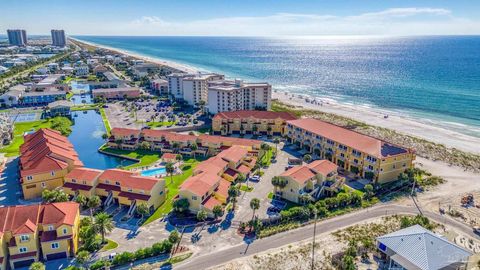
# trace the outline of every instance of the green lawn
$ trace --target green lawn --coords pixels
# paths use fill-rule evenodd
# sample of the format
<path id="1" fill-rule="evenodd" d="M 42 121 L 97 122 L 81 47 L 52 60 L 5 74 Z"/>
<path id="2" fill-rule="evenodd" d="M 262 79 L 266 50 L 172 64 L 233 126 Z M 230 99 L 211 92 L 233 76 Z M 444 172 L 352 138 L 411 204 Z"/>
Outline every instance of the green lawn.
<path id="1" fill-rule="evenodd" d="M 130 151 L 126 150 L 116 149 L 106 147 L 101 149 L 103 151 L 128 157 L 140 160 L 139 162 L 125 167 L 125 169 L 129 169 L 139 167 L 146 166 L 151 164 L 157 161 L 161 158 L 161 153 L 157 151 L 151 151 L 138 149 L 134 151 Z"/>
<path id="2" fill-rule="evenodd" d="M 118 247 L 118 243 L 112 240 L 108 239 L 107 240 L 106 238 L 107 242 L 100 250 L 100 252 L 105 251 L 111 250 L 116 248 Z"/>
<path id="3" fill-rule="evenodd" d="M 166 184 L 166 188 L 168 191 L 166 199 L 164 203 L 145 221 L 143 225 L 148 224 L 158 219 L 167 214 L 172 210 L 173 206 L 173 199 L 178 195 L 180 186 L 187 178 L 191 176 L 194 168 L 198 165 L 199 161 L 194 159 L 186 160 L 182 166 L 183 173 L 179 175 L 174 175 L 172 178 L 169 176 L 165 178 Z"/>
<path id="4" fill-rule="evenodd" d="M 71 99 L 74 94 L 73 92 L 68 92 L 66 96 L 66 99 L 69 100 Z"/>
<path id="5" fill-rule="evenodd" d="M 240 190 L 242 191 L 249 192 L 253 191 L 254 188 L 252 186 L 248 186 L 245 184 L 241 184 L 240 186 Z"/>
<path id="6" fill-rule="evenodd" d="M 111 136 L 110 135 L 111 127 L 108 121 L 108 117 L 107 119 L 104 108 L 99 108 L 100 112 L 106 131 L 107 135 Z"/>
<path id="7" fill-rule="evenodd" d="M 264 165 L 265 166 L 269 166 L 271 164 L 271 160 L 273 155 L 273 150 L 271 149 L 267 151 L 265 151 L 260 160 L 260 164 Z"/>
<path id="8" fill-rule="evenodd" d="M 0 149 L 0 152 L 5 154 L 7 157 L 18 156 L 19 154 L 19 147 L 24 143 L 23 135 L 26 131 L 37 130 L 41 128 L 51 128 L 51 120 L 40 120 L 42 121 L 25 122 L 19 123 L 15 123 L 14 132 L 14 136 L 13 140 L 9 145 L 4 147 Z"/>
<path id="9" fill-rule="evenodd" d="M 99 105 L 97 104 L 86 104 L 82 105 L 76 105 L 71 108 L 72 111 L 78 111 L 91 110 L 98 109 L 99 107 Z"/>
<path id="10" fill-rule="evenodd" d="M 147 126 L 152 127 L 156 127 L 169 126 L 175 124 L 175 122 L 173 121 L 166 121 L 162 122 L 149 122 L 148 121 Z"/>

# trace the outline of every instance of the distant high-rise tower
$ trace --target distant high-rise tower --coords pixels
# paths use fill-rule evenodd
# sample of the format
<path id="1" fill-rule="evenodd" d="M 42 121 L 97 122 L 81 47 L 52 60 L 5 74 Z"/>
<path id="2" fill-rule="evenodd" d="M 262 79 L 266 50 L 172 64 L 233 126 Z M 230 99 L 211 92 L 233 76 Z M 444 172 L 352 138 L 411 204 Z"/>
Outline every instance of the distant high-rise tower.
<path id="1" fill-rule="evenodd" d="M 27 38 L 26 31 L 24 30 L 16 29 L 12 30 L 10 28 L 7 32 L 9 43 L 10 45 L 23 46 L 27 45 Z"/>
<path id="2" fill-rule="evenodd" d="M 66 46 L 66 38 L 64 30 L 51 30 L 52 44 L 54 46 L 62 47 Z"/>

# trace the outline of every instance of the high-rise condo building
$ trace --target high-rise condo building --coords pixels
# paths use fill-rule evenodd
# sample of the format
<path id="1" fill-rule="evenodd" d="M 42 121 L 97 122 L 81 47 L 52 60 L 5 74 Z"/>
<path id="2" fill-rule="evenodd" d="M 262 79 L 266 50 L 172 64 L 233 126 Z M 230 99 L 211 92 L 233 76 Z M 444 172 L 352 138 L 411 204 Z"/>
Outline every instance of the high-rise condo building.
<path id="1" fill-rule="evenodd" d="M 15 29 L 8 29 L 7 32 L 9 43 L 10 45 L 21 46 L 26 46 L 27 44 L 27 37 L 26 32 L 25 30 Z"/>
<path id="2" fill-rule="evenodd" d="M 64 47 L 66 46 L 66 38 L 64 30 L 51 30 L 52 44 L 53 46 Z"/>

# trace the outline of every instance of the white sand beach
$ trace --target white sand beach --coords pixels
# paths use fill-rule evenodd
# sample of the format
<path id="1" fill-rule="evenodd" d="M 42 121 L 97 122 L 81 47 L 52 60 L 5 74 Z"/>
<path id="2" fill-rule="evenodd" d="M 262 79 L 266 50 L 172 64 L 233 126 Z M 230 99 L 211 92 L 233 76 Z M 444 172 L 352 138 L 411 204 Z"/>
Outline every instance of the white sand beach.
<path id="1" fill-rule="evenodd" d="M 454 131 L 420 122 L 412 118 L 396 114 L 392 114 L 382 110 L 372 108 L 342 104 L 338 103 L 333 100 L 326 98 L 316 98 L 317 104 L 309 103 L 305 101 L 306 95 L 302 99 L 296 94 L 289 94 L 281 91 L 272 94 L 272 98 L 275 98 L 284 103 L 324 112 L 331 113 L 367 123 L 367 124 L 374 125 L 394 130 L 405 134 L 410 135 L 434 142 L 442 144 L 448 147 L 453 147 L 468 152 L 480 154 L 480 138 L 467 135 Z M 384 118 L 387 113 L 389 118 Z"/>
<path id="2" fill-rule="evenodd" d="M 444 144 L 445 146 L 459 149 L 463 151 L 480 154 L 480 138 L 463 134 L 459 132 L 422 122 L 413 118 L 379 109 L 343 104 L 339 103 L 332 99 L 326 98 L 316 97 L 317 104 L 309 103 L 305 101 L 306 96 L 300 97 L 296 94 L 292 94 L 282 91 L 274 91 L 271 98 L 280 100 L 281 102 L 309 109 L 335 114 L 374 125 L 390 129 L 437 143 Z M 170 67 L 177 70 L 192 73 L 198 73 L 200 70 L 194 67 L 170 61 L 145 56 L 130 52 L 77 39 L 69 38 L 79 42 L 113 51 L 146 61 Z M 388 114 L 388 118 L 384 117 Z"/>

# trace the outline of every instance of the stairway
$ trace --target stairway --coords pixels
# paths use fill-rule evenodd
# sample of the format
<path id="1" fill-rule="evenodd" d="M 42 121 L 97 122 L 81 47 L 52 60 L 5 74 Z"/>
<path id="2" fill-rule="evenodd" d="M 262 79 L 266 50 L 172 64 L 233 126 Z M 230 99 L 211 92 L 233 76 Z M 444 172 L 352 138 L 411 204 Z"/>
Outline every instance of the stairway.
<path id="1" fill-rule="evenodd" d="M 107 207 L 112 203 L 113 199 L 113 192 L 110 191 L 108 196 L 107 197 L 107 198 L 104 203 L 104 207 L 106 208 Z"/>
<path id="2" fill-rule="evenodd" d="M 131 204 L 129 209 L 127 213 L 127 216 L 132 216 L 136 208 L 136 200 L 134 200 Z"/>

